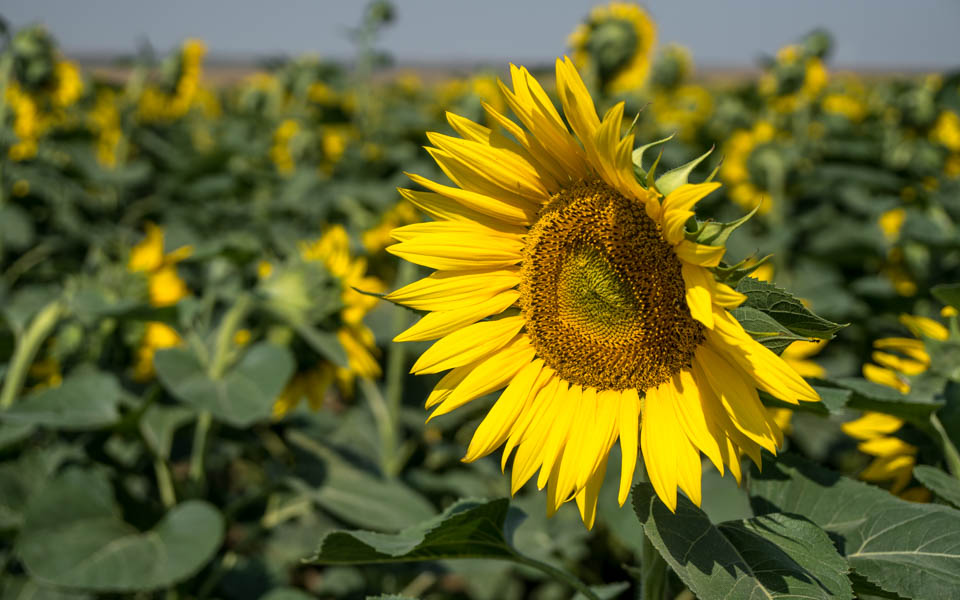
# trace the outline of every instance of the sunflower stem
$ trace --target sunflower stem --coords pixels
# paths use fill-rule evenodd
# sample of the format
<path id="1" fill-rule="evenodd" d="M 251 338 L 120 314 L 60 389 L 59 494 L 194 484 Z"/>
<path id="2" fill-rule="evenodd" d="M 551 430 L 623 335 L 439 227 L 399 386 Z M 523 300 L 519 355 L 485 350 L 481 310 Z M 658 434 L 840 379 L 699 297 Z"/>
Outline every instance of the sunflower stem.
<path id="1" fill-rule="evenodd" d="M 359 378 L 360 385 L 369 404 L 380 439 L 380 462 L 383 473 L 392 477 L 397 474 L 396 427 L 393 417 L 383 396 L 375 383 L 367 378 Z"/>
<path id="2" fill-rule="evenodd" d="M 933 413 L 930 418 L 931 424 L 937 432 L 940 438 L 943 449 L 945 460 L 951 473 L 960 480 L 960 453 L 952 441 L 937 415 Z"/>
<path id="3" fill-rule="evenodd" d="M 544 573 L 558 581 L 568 584 L 590 600 L 600 600 L 599 596 L 584 583 L 571 574 L 556 568 L 549 564 L 529 557 L 517 554 L 512 560 L 516 562 L 536 569 Z"/>
<path id="4" fill-rule="evenodd" d="M 25 381 L 30 367 L 43 342 L 53 331 L 66 309 L 66 304 L 63 300 L 58 298 L 48 304 L 40 310 L 20 337 L 17 343 L 7 371 L 3 380 L 3 386 L 0 392 L 0 409 L 6 409 L 13 405 L 22 388 Z"/>
<path id="5" fill-rule="evenodd" d="M 387 356 L 385 390 L 386 409 L 389 416 L 390 436 L 394 444 L 399 437 L 404 377 L 404 368 L 406 360 L 406 344 L 393 342 L 390 346 Z M 391 329 L 394 335 L 406 329 L 409 322 L 408 312 L 404 307 L 397 305 L 393 307 Z M 398 289 L 412 281 L 415 275 L 415 265 L 404 261 L 399 265 L 393 289 Z M 390 461 L 391 475 L 397 474 L 402 466 L 402 460 L 395 454 Z"/>
<path id="6" fill-rule="evenodd" d="M 212 379 L 218 379 L 223 376 L 229 363 L 234 335 L 251 309 L 254 299 L 248 294 L 244 293 L 239 296 L 233 305 L 224 316 L 218 329 L 213 360 L 210 366 L 209 374 Z"/>

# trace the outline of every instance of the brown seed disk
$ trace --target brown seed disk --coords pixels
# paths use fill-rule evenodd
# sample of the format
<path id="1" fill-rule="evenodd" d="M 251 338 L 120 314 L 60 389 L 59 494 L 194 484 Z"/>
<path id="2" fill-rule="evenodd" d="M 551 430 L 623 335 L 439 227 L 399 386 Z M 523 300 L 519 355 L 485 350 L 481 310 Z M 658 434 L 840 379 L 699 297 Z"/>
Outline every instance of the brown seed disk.
<path id="1" fill-rule="evenodd" d="M 603 390 L 646 389 L 658 386 L 691 362 L 695 349 L 704 340 L 702 326 L 689 315 L 680 262 L 671 246 L 663 239 L 659 226 L 649 218 L 640 203 L 625 197 L 601 181 L 579 182 L 553 196 L 528 234 L 521 270 L 520 301 L 527 331 L 540 357 L 567 381 Z"/>

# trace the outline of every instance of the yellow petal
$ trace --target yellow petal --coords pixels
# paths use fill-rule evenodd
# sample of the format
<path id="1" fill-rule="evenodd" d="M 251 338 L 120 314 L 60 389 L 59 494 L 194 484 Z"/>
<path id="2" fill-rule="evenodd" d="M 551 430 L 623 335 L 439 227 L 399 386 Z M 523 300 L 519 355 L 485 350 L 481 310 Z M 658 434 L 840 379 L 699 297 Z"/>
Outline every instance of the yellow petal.
<path id="1" fill-rule="evenodd" d="M 697 184 L 683 184 L 666 196 L 663 202 L 663 236 L 670 244 L 675 244 L 684 238 L 684 227 L 689 218 L 694 215 L 693 208 L 699 200 L 720 187 L 719 182 Z"/>
<path id="2" fill-rule="evenodd" d="M 917 336 L 922 336 L 941 341 L 946 341 L 949 336 L 948 330 L 938 322 L 932 319 L 925 317 L 913 315 L 902 314 L 899 318 L 900 322 L 908 328 Z"/>
<path id="3" fill-rule="evenodd" d="M 897 417 L 883 413 L 867 411 L 860 418 L 843 424 L 842 429 L 846 434 L 857 439 L 866 440 L 891 434 L 897 431 L 904 425 L 904 421 Z"/>
<path id="4" fill-rule="evenodd" d="M 511 494 L 515 494 L 533 475 L 542 462 L 542 451 L 545 441 L 551 414 L 557 398 L 565 394 L 567 385 L 561 378 L 556 376 L 540 389 L 527 413 L 508 439 L 508 447 L 512 445 L 517 447 L 511 474 Z"/>
<path id="5" fill-rule="evenodd" d="M 862 370 L 864 377 L 868 380 L 878 384 L 894 388 L 902 394 L 908 394 L 911 388 L 908 382 L 899 374 L 895 371 L 868 363 L 863 365 Z"/>
<path id="6" fill-rule="evenodd" d="M 528 225 L 536 219 L 535 205 L 527 201 L 519 202 L 505 200 L 502 196 L 494 197 L 476 192 L 440 184 L 415 174 L 405 173 L 409 178 L 416 183 L 436 193 L 456 201 L 465 208 L 497 219 L 506 223 L 517 225 Z"/>
<path id="7" fill-rule="evenodd" d="M 705 401 L 701 390 L 691 370 L 683 369 L 675 376 L 676 402 L 675 406 L 681 427 L 688 438 L 693 442 L 695 446 L 707 456 L 715 466 L 719 472 L 723 473 L 723 453 L 721 449 L 721 444 L 725 443 L 725 437 L 711 427 L 708 423 L 707 411 L 704 406 Z"/>
<path id="8" fill-rule="evenodd" d="M 425 278 L 407 285 L 387 295 L 386 299 L 417 310 L 455 310 L 474 302 L 482 302 L 518 285 L 520 281 L 519 268 L 463 272 L 435 272 Z"/>
<path id="9" fill-rule="evenodd" d="M 580 385 L 572 385 L 568 389 L 559 391 L 555 403 L 555 418 L 546 420 L 548 430 L 542 453 L 542 464 L 537 482 L 538 489 L 543 489 L 560 458 L 567 441 L 571 434 L 571 426 L 577 426 L 572 420 L 579 404 L 582 390 Z"/>
<path id="10" fill-rule="evenodd" d="M 679 259 L 691 264 L 706 267 L 714 267 L 718 266 L 726 250 L 724 246 L 710 246 L 698 244 L 687 240 L 683 240 L 673 247 Z"/>
<path id="11" fill-rule="evenodd" d="M 398 192 L 413 205 L 436 220 L 445 221 L 455 221 L 475 223 L 492 229 L 517 234 L 521 234 L 526 231 L 526 227 L 519 225 L 511 225 L 502 219 L 484 214 L 468 208 L 456 200 L 437 193 L 411 190 L 403 188 L 398 188 Z"/>
<path id="12" fill-rule="evenodd" d="M 414 240 L 422 236 L 439 236 L 444 235 L 452 237 L 467 236 L 489 236 L 495 238 L 500 238 L 522 244 L 523 236 L 519 234 L 499 230 L 474 223 L 463 221 L 428 221 L 397 227 L 391 230 L 391 237 L 400 242 Z"/>
<path id="13" fill-rule="evenodd" d="M 473 365 L 469 373 L 464 379 L 430 416 L 428 420 L 447 413 L 479 397 L 505 387 L 521 369 L 533 359 L 535 352 L 527 336 L 521 334 L 496 353 Z"/>
<path id="14" fill-rule="evenodd" d="M 715 313 L 715 328 L 706 332 L 708 339 L 714 346 L 741 367 L 756 383 L 761 389 L 786 402 L 794 403 L 798 401 L 815 402 L 821 400 L 816 391 L 781 358 L 748 335 L 739 323 L 726 310 L 718 309 Z"/>
<path id="15" fill-rule="evenodd" d="M 535 383 L 543 367 L 543 360 L 537 359 L 522 367 L 481 422 L 474 434 L 463 459 L 464 462 L 471 462 L 490 453 L 506 440 L 512 427 L 521 413 L 532 391 Z"/>
<path id="16" fill-rule="evenodd" d="M 714 328 L 714 311 L 711 292 L 711 281 L 714 277 L 709 272 L 702 268 L 688 263 L 681 263 L 681 269 L 686 289 L 686 300 L 691 316 L 708 328 Z"/>
<path id="17" fill-rule="evenodd" d="M 474 323 L 492 315 L 498 314 L 514 304 L 521 294 L 516 290 L 512 289 L 503 292 L 485 301 L 448 311 L 431 312 L 424 316 L 416 323 L 405 331 L 393 338 L 393 342 L 422 341 L 434 339 L 450 334 L 463 327 Z"/>
<path id="18" fill-rule="evenodd" d="M 517 334 L 524 324 L 523 317 L 513 316 L 473 324 L 440 339 L 421 355 L 412 368 L 410 373 L 419 374 L 435 373 L 470 363 L 498 350 L 508 343 Z"/>
<path id="19" fill-rule="evenodd" d="M 621 392 L 619 423 L 619 436 L 622 458 L 621 475 L 618 499 L 620 506 L 624 504 L 628 496 L 633 482 L 638 453 L 638 449 L 640 406 L 640 399 L 635 389 L 626 389 Z"/>
<path id="20" fill-rule="evenodd" d="M 416 264 L 440 270 L 466 270 L 504 268 L 522 261 L 523 243 L 502 238 L 483 235 L 457 235 L 432 234 L 420 236 L 413 240 L 402 242 L 388 247 L 386 251 Z"/>
<path id="21" fill-rule="evenodd" d="M 576 495 L 576 501 L 584 524 L 588 530 L 591 530 L 595 522 L 597 502 L 607 467 L 606 460 L 604 456 L 598 468 L 589 478 L 584 488 Z"/>
<path id="22" fill-rule="evenodd" d="M 876 351 L 872 353 L 872 360 L 882 366 L 891 369 L 908 376 L 913 376 L 921 374 L 927 370 L 928 365 L 911 359 L 905 359 L 895 355 Z"/>
<path id="23" fill-rule="evenodd" d="M 911 338 L 882 338 L 875 341 L 873 347 L 879 350 L 892 350 L 906 355 L 926 365 L 930 365 L 930 357 L 925 348 L 923 341 Z"/>
<path id="24" fill-rule="evenodd" d="M 672 382 L 667 382 L 656 388 L 646 389 L 641 432 L 641 448 L 648 476 L 658 496 L 671 511 L 675 513 L 677 502 L 677 455 L 675 449 L 675 440 L 683 434 L 679 429 L 674 412 L 670 404 L 672 396 L 667 388 L 672 386 Z"/>

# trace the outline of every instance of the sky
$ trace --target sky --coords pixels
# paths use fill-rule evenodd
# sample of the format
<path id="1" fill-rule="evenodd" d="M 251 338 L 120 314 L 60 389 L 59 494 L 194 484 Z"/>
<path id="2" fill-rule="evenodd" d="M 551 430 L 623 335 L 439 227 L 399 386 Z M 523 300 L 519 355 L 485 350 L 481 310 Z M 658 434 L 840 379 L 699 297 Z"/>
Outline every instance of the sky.
<path id="1" fill-rule="evenodd" d="M 845 67 L 885 69 L 943 69 L 960 66 L 960 0 L 699 0 L 650 0 L 644 3 L 658 24 L 660 43 L 675 42 L 690 47 L 699 66 L 746 67 L 818 26 L 833 31 L 837 41 L 833 64 Z M 158 51 L 166 53 L 186 37 L 204 38 L 213 57 L 242 58 L 310 53 L 333 58 L 352 56 L 347 30 L 358 23 L 365 3 L 357 0 L 1 0 L 0 14 L 15 27 L 37 22 L 45 24 L 68 54 L 132 54 L 145 39 Z M 397 19 L 381 38 L 380 47 L 390 52 L 399 63 L 465 61 L 502 62 L 546 62 L 564 52 L 566 36 L 597 2 L 578 0 L 396 0 Z"/>

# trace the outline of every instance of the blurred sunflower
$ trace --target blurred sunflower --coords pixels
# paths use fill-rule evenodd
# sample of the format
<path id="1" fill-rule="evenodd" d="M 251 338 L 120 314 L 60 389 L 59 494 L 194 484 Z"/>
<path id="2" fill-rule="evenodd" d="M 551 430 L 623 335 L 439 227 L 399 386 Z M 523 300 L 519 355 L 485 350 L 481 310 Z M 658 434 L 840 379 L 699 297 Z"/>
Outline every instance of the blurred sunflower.
<path id="1" fill-rule="evenodd" d="M 931 492 L 920 486 L 907 489 L 915 465 L 918 448 L 895 435 L 906 423 L 898 417 L 876 412 L 865 412 L 861 417 L 842 426 L 845 433 L 861 441 L 858 445 L 859 450 L 873 457 L 872 461 L 860 474 L 861 479 L 877 483 L 890 482 L 890 491 L 906 499 L 921 502 L 929 501 Z M 873 362 L 863 365 L 863 374 L 866 379 L 895 389 L 904 394 L 909 394 L 911 387 L 908 377 L 922 374 L 929 368 L 931 360 L 922 337 L 944 342 L 949 336 L 948 330 L 940 323 L 930 318 L 910 315 L 901 315 L 900 320 L 916 337 L 910 338 L 904 337 L 882 338 L 874 342 Z"/>
<path id="2" fill-rule="evenodd" d="M 810 54 L 807 48 L 799 45 L 788 45 L 779 50 L 774 61 L 761 77 L 759 84 L 759 91 L 771 108 L 779 113 L 790 113 L 816 100 L 828 83 L 829 75 L 821 58 Z"/>
<path id="3" fill-rule="evenodd" d="M 182 246 L 170 252 L 165 252 L 165 234 L 163 228 L 152 223 L 147 223 L 144 239 L 132 248 L 127 267 L 129 271 L 146 273 L 150 304 L 158 307 L 174 305 L 190 293 L 186 285 L 178 274 L 176 264 L 190 256 L 193 251 L 192 245 Z M 155 374 L 153 360 L 156 350 L 172 347 L 182 343 L 180 336 L 173 328 L 161 322 L 153 321 L 147 323 L 140 345 L 137 350 L 133 370 L 134 380 L 145 381 L 151 379 Z"/>
<path id="4" fill-rule="evenodd" d="M 776 133 L 774 126 L 766 121 L 758 120 L 750 130 L 742 129 L 733 132 L 724 145 L 724 160 L 720 167 L 719 175 L 725 184 L 729 186 L 729 197 L 744 209 L 752 209 L 763 190 L 752 174 L 750 160 L 757 148 L 773 140 Z M 770 199 L 766 198 L 760 205 L 759 214 L 767 214 L 771 208 Z"/>
<path id="5" fill-rule="evenodd" d="M 631 92 L 643 87 L 649 74 L 657 35 L 656 26 L 644 9 L 637 4 L 613 2 L 609 5 L 593 8 L 586 22 L 579 25 L 569 37 L 568 44 L 572 50 L 573 59 L 578 68 L 588 71 L 596 76 L 602 89 L 610 93 Z"/>
<path id="6" fill-rule="evenodd" d="M 320 261 L 331 275 L 339 281 L 342 289 L 341 296 L 340 326 L 335 334 L 347 355 L 348 363 L 346 367 L 340 367 L 323 360 L 312 369 L 299 373 L 294 377 L 274 403 L 274 417 L 279 418 L 293 410 L 304 397 L 312 409 L 317 410 L 323 406 L 324 398 L 330 385 L 336 382 L 345 395 L 352 395 L 356 377 L 375 378 L 381 374 L 380 367 L 375 357 L 376 347 L 373 333 L 363 322 L 363 318 L 378 303 L 378 297 L 356 291 L 380 292 L 385 288 L 380 280 L 366 274 L 366 259 L 351 256 L 349 235 L 341 225 L 330 227 L 318 240 L 300 243 L 299 248 L 301 258 L 306 261 Z M 263 278 L 269 277 L 273 270 L 267 262 L 257 268 Z"/>
<path id="7" fill-rule="evenodd" d="M 728 311 L 746 298 L 715 278 L 710 268 L 718 265 L 726 248 L 687 241 L 684 228 L 696 202 L 719 187 L 719 183 L 683 184 L 665 196 L 637 184 L 632 161 L 633 135 L 620 137 L 624 105 L 618 103 L 601 119 L 571 59 L 556 62 L 556 76 L 566 124 L 540 85 L 525 68 L 511 67 L 513 90 L 500 83 L 504 97 L 526 129 L 487 105 L 488 112 L 513 138 L 449 113 L 449 123 L 462 139 L 429 132 L 430 154 L 458 187 L 449 187 L 412 174 L 411 179 L 431 192 L 401 190 L 406 198 L 437 220 L 396 228 L 390 253 L 438 271 L 387 296 L 389 300 L 430 313 L 394 340 L 405 341 L 440 339 L 419 357 L 411 371 L 421 375 L 449 370 L 425 402 L 437 417 L 486 394 L 506 388 L 479 426 L 464 459 L 471 462 L 504 444 L 503 465 L 516 448 L 511 481 L 514 493 L 539 470 L 538 487 L 547 487 L 547 511 L 552 515 L 562 503 L 575 499 L 586 526 L 592 527 L 609 451 L 619 437 L 623 457 L 619 495 L 621 505 L 629 492 L 640 446 L 651 482 L 667 507 L 676 508 L 678 485 L 698 505 L 701 499 L 701 451 L 723 472 L 728 467 L 739 482 L 742 452 L 759 462 L 762 448 L 775 453 L 783 435 L 759 401 L 757 387 L 791 403 L 820 400 L 812 388 L 780 358 L 750 337 Z"/>

